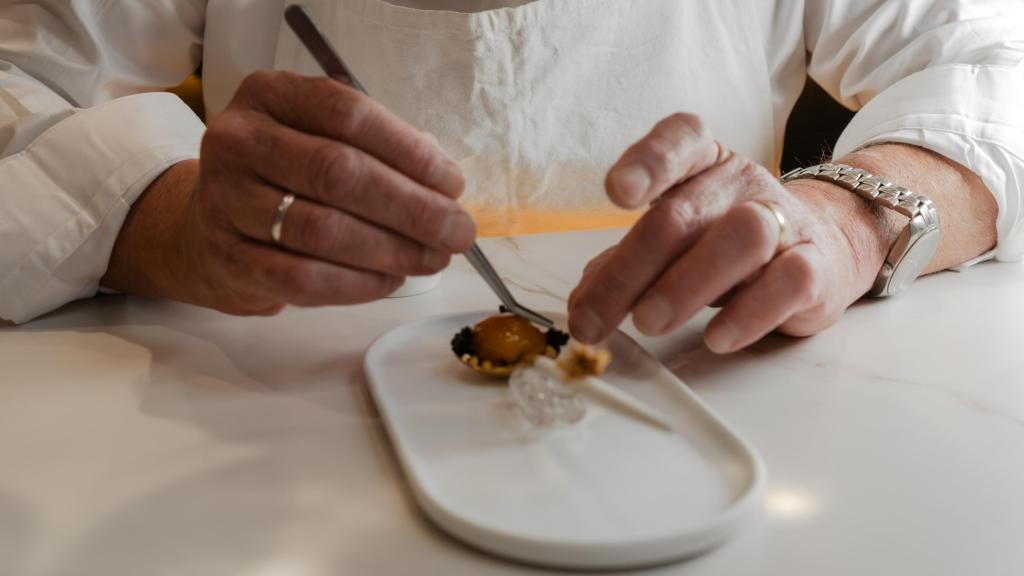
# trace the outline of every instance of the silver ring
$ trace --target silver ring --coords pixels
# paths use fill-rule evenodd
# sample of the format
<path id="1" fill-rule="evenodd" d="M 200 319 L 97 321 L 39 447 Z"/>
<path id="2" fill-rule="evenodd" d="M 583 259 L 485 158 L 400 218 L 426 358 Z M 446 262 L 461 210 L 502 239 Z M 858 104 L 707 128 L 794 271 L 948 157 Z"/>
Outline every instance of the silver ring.
<path id="1" fill-rule="evenodd" d="M 277 208 L 271 229 L 271 236 L 274 243 L 278 245 L 282 245 L 282 228 L 286 214 L 289 209 L 295 200 L 295 194 L 289 193 L 283 197 Z"/>
<path id="2" fill-rule="evenodd" d="M 768 209 L 774 217 L 779 227 L 779 233 L 777 246 L 773 254 L 773 258 L 787 248 L 787 232 L 788 228 L 786 218 L 778 208 L 772 203 L 765 201 L 755 199 L 751 201 Z"/>

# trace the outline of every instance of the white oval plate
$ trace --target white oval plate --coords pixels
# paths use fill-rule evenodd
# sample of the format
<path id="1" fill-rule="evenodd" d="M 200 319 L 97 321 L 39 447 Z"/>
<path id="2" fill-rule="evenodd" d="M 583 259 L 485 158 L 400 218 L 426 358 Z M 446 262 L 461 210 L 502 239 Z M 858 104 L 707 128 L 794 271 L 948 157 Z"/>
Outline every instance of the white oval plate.
<path id="1" fill-rule="evenodd" d="M 620 569 L 663 563 L 698 553 L 724 541 L 753 513 L 759 511 L 764 472 L 758 455 L 687 387 L 625 334 L 616 331 L 607 344 L 615 357 L 604 379 L 657 408 L 673 422 L 673 432 L 658 429 L 588 402 L 587 416 L 578 424 L 554 430 L 535 430 L 519 413 L 504 382 L 480 375 L 461 364 L 450 350 L 450 340 L 460 328 L 474 324 L 492 312 L 475 312 L 430 319 L 398 327 L 377 339 L 366 352 L 365 369 L 369 385 L 415 497 L 426 514 L 443 529 L 463 541 L 503 557 L 559 568 Z"/>

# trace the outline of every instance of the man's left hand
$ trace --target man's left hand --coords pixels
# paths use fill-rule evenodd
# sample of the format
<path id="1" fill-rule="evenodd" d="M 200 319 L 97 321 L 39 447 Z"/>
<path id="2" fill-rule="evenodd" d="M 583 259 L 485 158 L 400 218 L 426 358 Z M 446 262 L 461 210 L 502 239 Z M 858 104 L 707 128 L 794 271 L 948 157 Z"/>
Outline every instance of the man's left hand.
<path id="1" fill-rule="evenodd" d="M 833 324 L 846 308 L 867 291 L 884 255 L 883 239 L 858 244 L 857 239 L 884 236 L 878 214 L 856 196 L 829 183 L 801 181 L 784 186 L 766 168 L 721 148 L 696 116 L 678 113 L 660 122 L 648 135 L 627 150 L 609 172 L 606 185 L 609 197 L 620 207 L 633 208 L 652 203 L 649 210 L 619 244 L 592 260 L 569 300 L 570 328 L 575 337 L 587 343 L 604 339 L 630 312 L 639 331 L 652 336 L 670 332 L 708 305 L 723 304 L 723 308 L 706 327 L 705 340 L 710 349 L 723 354 L 745 347 L 773 330 L 797 336 L 813 334 Z"/>

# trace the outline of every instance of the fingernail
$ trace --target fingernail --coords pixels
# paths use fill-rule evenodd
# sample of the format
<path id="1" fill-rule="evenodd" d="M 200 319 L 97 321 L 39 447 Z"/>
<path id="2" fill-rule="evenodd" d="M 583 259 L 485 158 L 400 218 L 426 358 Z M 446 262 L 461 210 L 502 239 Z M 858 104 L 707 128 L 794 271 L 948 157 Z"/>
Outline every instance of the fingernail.
<path id="1" fill-rule="evenodd" d="M 612 175 L 612 179 L 613 185 L 620 199 L 632 201 L 638 201 L 643 195 L 647 193 L 651 185 L 651 177 L 649 172 L 643 164 L 634 163 L 617 168 Z"/>
<path id="2" fill-rule="evenodd" d="M 465 212 L 458 211 L 447 214 L 441 226 L 440 239 L 441 244 L 450 251 L 457 252 L 462 252 L 470 248 L 475 236 L 475 224 L 472 218 Z"/>
<path id="3" fill-rule="evenodd" d="M 733 322 L 727 319 L 723 319 L 714 323 L 705 333 L 705 342 L 709 349 L 714 352 L 720 354 L 728 353 L 733 351 L 736 341 L 739 336 L 739 332 Z"/>
<path id="4" fill-rule="evenodd" d="M 641 300 L 632 313 L 634 323 L 641 332 L 648 335 L 662 335 L 675 316 L 673 307 L 663 298 L 659 296 L 648 296 Z"/>
<path id="5" fill-rule="evenodd" d="M 589 307 L 581 306 L 571 311 L 569 321 L 570 331 L 575 338 L 581 342 L 590 344 L 594 343 L 600 339 L 604 333 L 604 324 L 600 317 Z"/>
<path id="6" fill-rule="evenodd" d="M 447 253 L 431 249 L 424 250 L 422 265 L 428 270 L 434 271 L 443 269 L 448 264 L 449 258 Z"/>

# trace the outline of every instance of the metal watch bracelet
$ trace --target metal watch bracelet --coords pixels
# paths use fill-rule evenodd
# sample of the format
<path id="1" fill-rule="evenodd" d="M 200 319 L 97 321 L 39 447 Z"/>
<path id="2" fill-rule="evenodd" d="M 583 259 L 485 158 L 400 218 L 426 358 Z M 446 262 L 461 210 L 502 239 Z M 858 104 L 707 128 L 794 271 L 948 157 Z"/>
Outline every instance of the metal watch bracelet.
<path id="1" fill-rule="evenodd" d="M 810 178 L 832 182 L 855 193 L 871 202 L 896 211 L 912 219 L 919 215 L 924 217 L 929 224 L 937 224 L 936 212 L 930 200 L 905 188 L 886 181 L 864 170 L 843 164 L 824 163 L 818 165 L 793 170 L 782 176 L 781 181 L 785 183 L 793 180 Z"/>
<path id="2" fill-rule="evenodd" d="M 785 183 L 800 179 L 815 179 L 833 183 L 858 195 L 873 204 L 897 211 L 910 219 L 889 251 L 867 295 L 878 297 L 888 296 L 901 292 L 919 275 L 931 258 L 937 248 L 940 234 L 938 212 L 930 200 L 871 174 L 864 170 L 841 164 L 826 163 L 815 166 L 794 170 L 784 175 L 781 180 Z"/>

